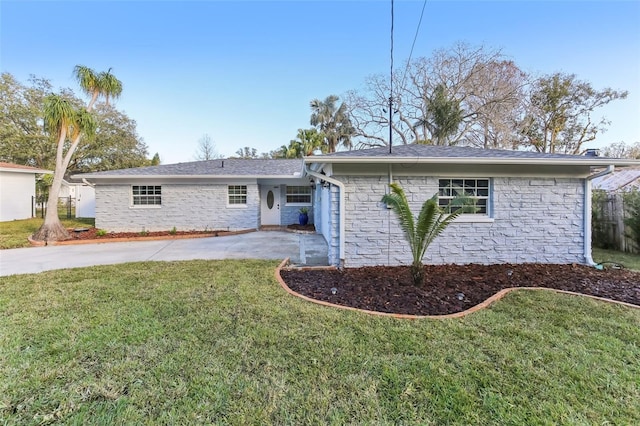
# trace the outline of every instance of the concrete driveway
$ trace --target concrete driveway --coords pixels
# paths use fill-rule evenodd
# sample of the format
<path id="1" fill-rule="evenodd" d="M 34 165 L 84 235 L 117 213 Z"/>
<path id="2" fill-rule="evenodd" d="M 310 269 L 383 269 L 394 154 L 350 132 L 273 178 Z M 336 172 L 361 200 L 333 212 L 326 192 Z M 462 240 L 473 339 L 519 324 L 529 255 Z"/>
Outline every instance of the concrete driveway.
<path id="1" fill-rule="evenodd" d="M 301 234 L 273 231 L 262 231 L 232 236 L 205 238 L 115 243 L 103 243 L 23 248 L 7 250 L 0 250 L 0 276 L 40 272 L 50 270 L 143 261 L 166 261 L 200 259 L 283 259 L 289 257 L 294 265 L 326 265 L 328 249 L 324 238 L 318 234 Z"/>

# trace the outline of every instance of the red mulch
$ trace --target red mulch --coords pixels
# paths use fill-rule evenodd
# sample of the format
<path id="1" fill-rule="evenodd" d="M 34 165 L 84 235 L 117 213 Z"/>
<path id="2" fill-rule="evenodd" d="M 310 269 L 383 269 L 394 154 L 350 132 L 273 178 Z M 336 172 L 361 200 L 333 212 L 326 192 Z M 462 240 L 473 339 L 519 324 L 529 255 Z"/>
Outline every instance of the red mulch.
<path id="1" fill-rule="evenodd" d="M 98 228 L 91 227 L 89 228 L 84 228 L 68 229 L 72 240 L 100 240 L 120 238 L 129 238 L 129 239 L 145 237 L 180 236 L 186 236 L 190 235 L 195 236 L 203 235 L 220 236 L 231 234 L 232 232 L 220 230 L 196 231 L 180 231 L 172 232 L 168 231 L 138 232 L 108 232 L 104 235 L 98 235 Z M 313 224 L 304 225 L 292 224 L 287 226 L 288 229 L 299 231 L 315 232 L 315 228 Z"/>
<path id="2" fill-rule="evenodd" d="M 341 305 L 379 312 L 420 315 L 443 315 L 464 311 L 482 302 L 502 289 L 513 287 L 544 287 L 575 292 L 640 305 L 640 272 L 616 269 L 600 270 L 582 265 L 523 264 L 481 265 L 472 264 L 468 265 L 425 265 L 425 286 L 418 288 L 412 285 L 408 267 L 376 267 L 348 268 L 341 270 L 281 270 L 281 276 L 292 290 L 308 297 Z"/>

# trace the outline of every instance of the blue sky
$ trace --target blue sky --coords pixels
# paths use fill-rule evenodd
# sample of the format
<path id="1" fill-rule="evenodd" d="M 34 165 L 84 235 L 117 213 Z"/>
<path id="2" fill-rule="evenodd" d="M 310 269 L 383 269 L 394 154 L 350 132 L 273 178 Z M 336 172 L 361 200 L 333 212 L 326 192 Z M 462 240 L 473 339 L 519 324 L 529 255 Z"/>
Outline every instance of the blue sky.
<path id="1" fill-rule="evenodd" d="M 367 75 L 389 72 L 390 1 L 189 1 L 57 1 L 1 0 L 0 5 L 0 70 L 9 72 L 25 83 L 30 74 L 49 78 L 56 87 L 70 87 L 80 94 L 71 72 L 77 63 L 102 71 L 109 68 L 124 83 L 124 91 L 116 106 L 138 122 L 138 132 L 149 147 L 150 155 L 158 151 L 164 164 L 193 160 L 200 137 L 209 133 L 220 153 L 229 156 L 242 146 L 256 147 L 260 152 L 275 149 L 295 138 L 298 128 L 309 128 L 309 100 L 361 88 Z M 434 49 L 447 48 L 459 41 L 500 49 L 525 71 L 537 75 L 560 71 L 575 74 L 598 89 L 609 87 L 631 92 L 626 100 L 617 101 L 599 111 L 612 121 L 608 131 L 587 147 L 598 147 L 613 142 L 640 142 L 640 1 L 448 1 L 428 0 L 413 56 L 429 56 Z M 394 59 L 397 68 L 408 58 L 424 1 L 395 0 Z"/>

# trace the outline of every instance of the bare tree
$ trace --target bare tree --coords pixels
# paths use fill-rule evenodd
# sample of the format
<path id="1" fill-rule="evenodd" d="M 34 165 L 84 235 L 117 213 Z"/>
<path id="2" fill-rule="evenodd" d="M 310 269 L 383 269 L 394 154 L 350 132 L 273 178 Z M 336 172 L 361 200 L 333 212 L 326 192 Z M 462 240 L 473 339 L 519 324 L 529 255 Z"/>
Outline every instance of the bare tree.
<path id="1" fill-rule="evenodd" d="M 526 102 L 526 89 L 529 84 L 528 75 L 517 67 L 513 61 L 502 60 L 481 65 L 480 69 L 473 73 L 467 87 L 469 94 L 468 100 L 469 110 L 475 111 L 474 124 L 465 136 L 466 142 L 471 145 L 487 149 L 492 148 L 517 149 L 519 141 L 517 136 L 521 130 L 520 125 Z"/>
<path id="2" fill-rule="evenodd" d="M 223 157 L 217 151 L 214 143 L 211 138 L 208 134 L 204 134 L 198 141 L 197 151 L 194 156 L 196 160 L 209 160 L 218 159 Z"/>
<path id="3" fill-rule="evenodd" d="M 635 142 L 637 143 L 627 145 L 625 142 L 620 142 L 618 143 L 612 143 L 602 148 L 602 155 L 606 157 L 617 158 L 623 158 L 640 159 L 640 142 Z"/>
<path id="4" fill-rule="evenodd" d="M 406 69 L 394 74 L 393 113 L 392 131 L 394 142 L 404 144 L 416 142 L 454 145 L 461 144 L 489 147 L 499 145 L 496 141 L 505 133 L 511 131 L 519 120 L 514 117 L 524 99 L 523 87 L 526 83 L 526 75 L 504 57 L 500 51 L 459 43 L 449 48 L 435 51 L 430 57 L 417 58 L 406 65 Z M 350 115 L 360 146 L 388 145 L 389 124 L 388 111 L 390 88 L 389 78 L 382 75 L 373 75 L 366 80 L 364 92 L 352 91 L 347 94 L 347 103 L 350 107 Z M 435 136 L 433 132 L 440 128 L 433 123 L 433 107 L 443 101 L 459 103 L 460 121 L 457 127 L 443 136 L 441 132 Z"/>

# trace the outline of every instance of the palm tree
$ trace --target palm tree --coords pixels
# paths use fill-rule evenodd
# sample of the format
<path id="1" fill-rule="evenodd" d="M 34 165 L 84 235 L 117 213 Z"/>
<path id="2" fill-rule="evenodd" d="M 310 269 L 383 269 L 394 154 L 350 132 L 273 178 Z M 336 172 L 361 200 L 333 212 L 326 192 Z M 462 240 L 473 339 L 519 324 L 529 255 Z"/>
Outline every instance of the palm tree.
<path id="1" fill-rule="evenodd" d="M 56 241 L 69 238 L 68 233 L 59 220 L 57 210 L 58 198 L 62 181 L 70 161 L 80 142 L 83 135 L 90 136 L 95 132 L 96 123 L 91 113 L 92 108 L 99 97 L 104 96 L 108 102 L 109 96 L 116 98 L 122 93 L 122 83 L 109 72 L 98 73 L 87 67 L 78 65 L 74 69 L 74 73 L 83 91 L 91 98 L 86 108 L 76 108 L 67 100 L 58 95 L 49 95 L 44 101 L 44 117 L 46 126 L 49 132 L 57 137 L 56 163 L 52 185 L 50 189 L 47 205 L 47 211 L 43 225 L 33 234 L 32 239 L 39 241 Z M 66 153 L 65 146 L 69 146 Z"/>
<path id="2" fill-rule="evenodd" d="M 431 143 L 434 145 L 445 145 L 448 137 L 456 133 L 460 124 L 463 120 L 462 111 L 459 101 L 449 98 L 446 92 L 446 87 L 441 84 L 435 87 L 433 98 L 426 101 L 426 116 L 419 120 L 413 127 L 423 127 L 427 129 L 431 135 Z"/>
<path id="3" fill-rule="evenodd" d="M 81 133 L 93 135 L 96 126 L 94 118 L 89 112 L 83 109 L 76 109 L 69 100 L 55 94 L 51 94 L 44 99 L 44 119 L 47 130 L 57 137 L 56 166 L 47 202 L 47 209 L 44 223 L 32 236 L 33 240 L 48 241 L 55 241 L 68 238 L 68 233 L 59 220 L 57 207 L 59 194 L 64 174 L 71 158 L 71 154 L 77 145 L 72 144 L 65 156 L 64 147 L 66 140 L 79 141 Z"/>
<path id="4" fill-rule="evenodd" d="M 123 87 L 121 81 L 111 74 L 111 68 L 105 72 L 96 73 L 93 69 L 82 65 L 77 65 L 74 69 L 74 75 L 84 93 L 91 97 L 90 101 L 86 109 L 90 111 L 93 107 L 99 96 L 104 96 L 107 105 L 109 105 L 109 97 L 117 99 L 121 94 Z"/>
<path id="5" fill-rule="evenodd" d="M 277 152 L 278 158 L 286 158 L 290 159 L 313 155 L 316 149 L 320 149 L 323 153 L 327 153 L 327 147 L 324 143 L 325 135 L 317 130 L 315 127 L 310 129 L 298 129 L 298 133 L 295 139 L 290 141 L 289 145 L 282 145 Z"/>
<path id="6" fill-rule="evenodd" d="M 422 286 L 424 282 L 424 269 L 422 260 L 427 249 L 436 237 L 441 234 L 454 219 L 466 211 L 462 202 L 460 208 L 449 214 L 439 207 L 438 203 L 437 194 L 424 203 L 418 217 L 414 218 L 409 206 L 407 198 L 402 188 L 397 183 L 390 183 L 392 193 L 383 195 L 382 201 L 396 213 L 402 229 L 411 249 L 413 260 L 411 266 L 411 274 L 414 286 Z"/>
<path id="7" fill-rule="evenodd" d="M 330 95 L 323 101 L 315 99 L 310 102 L 312 113 L 310 121 L 311 125 L 316 126 L 325 136 L 326 143 L 328 152 L 332 153 L 336 151 L 337 146 L 340 145 L 350 149 L 352 146 L 351 141 L 351 137 L 355 134 L 355 130 L 348 116 L 346 104 L 342 103 L 339 108 L 335 106 L 340 97 L 334 95 Z"/>

